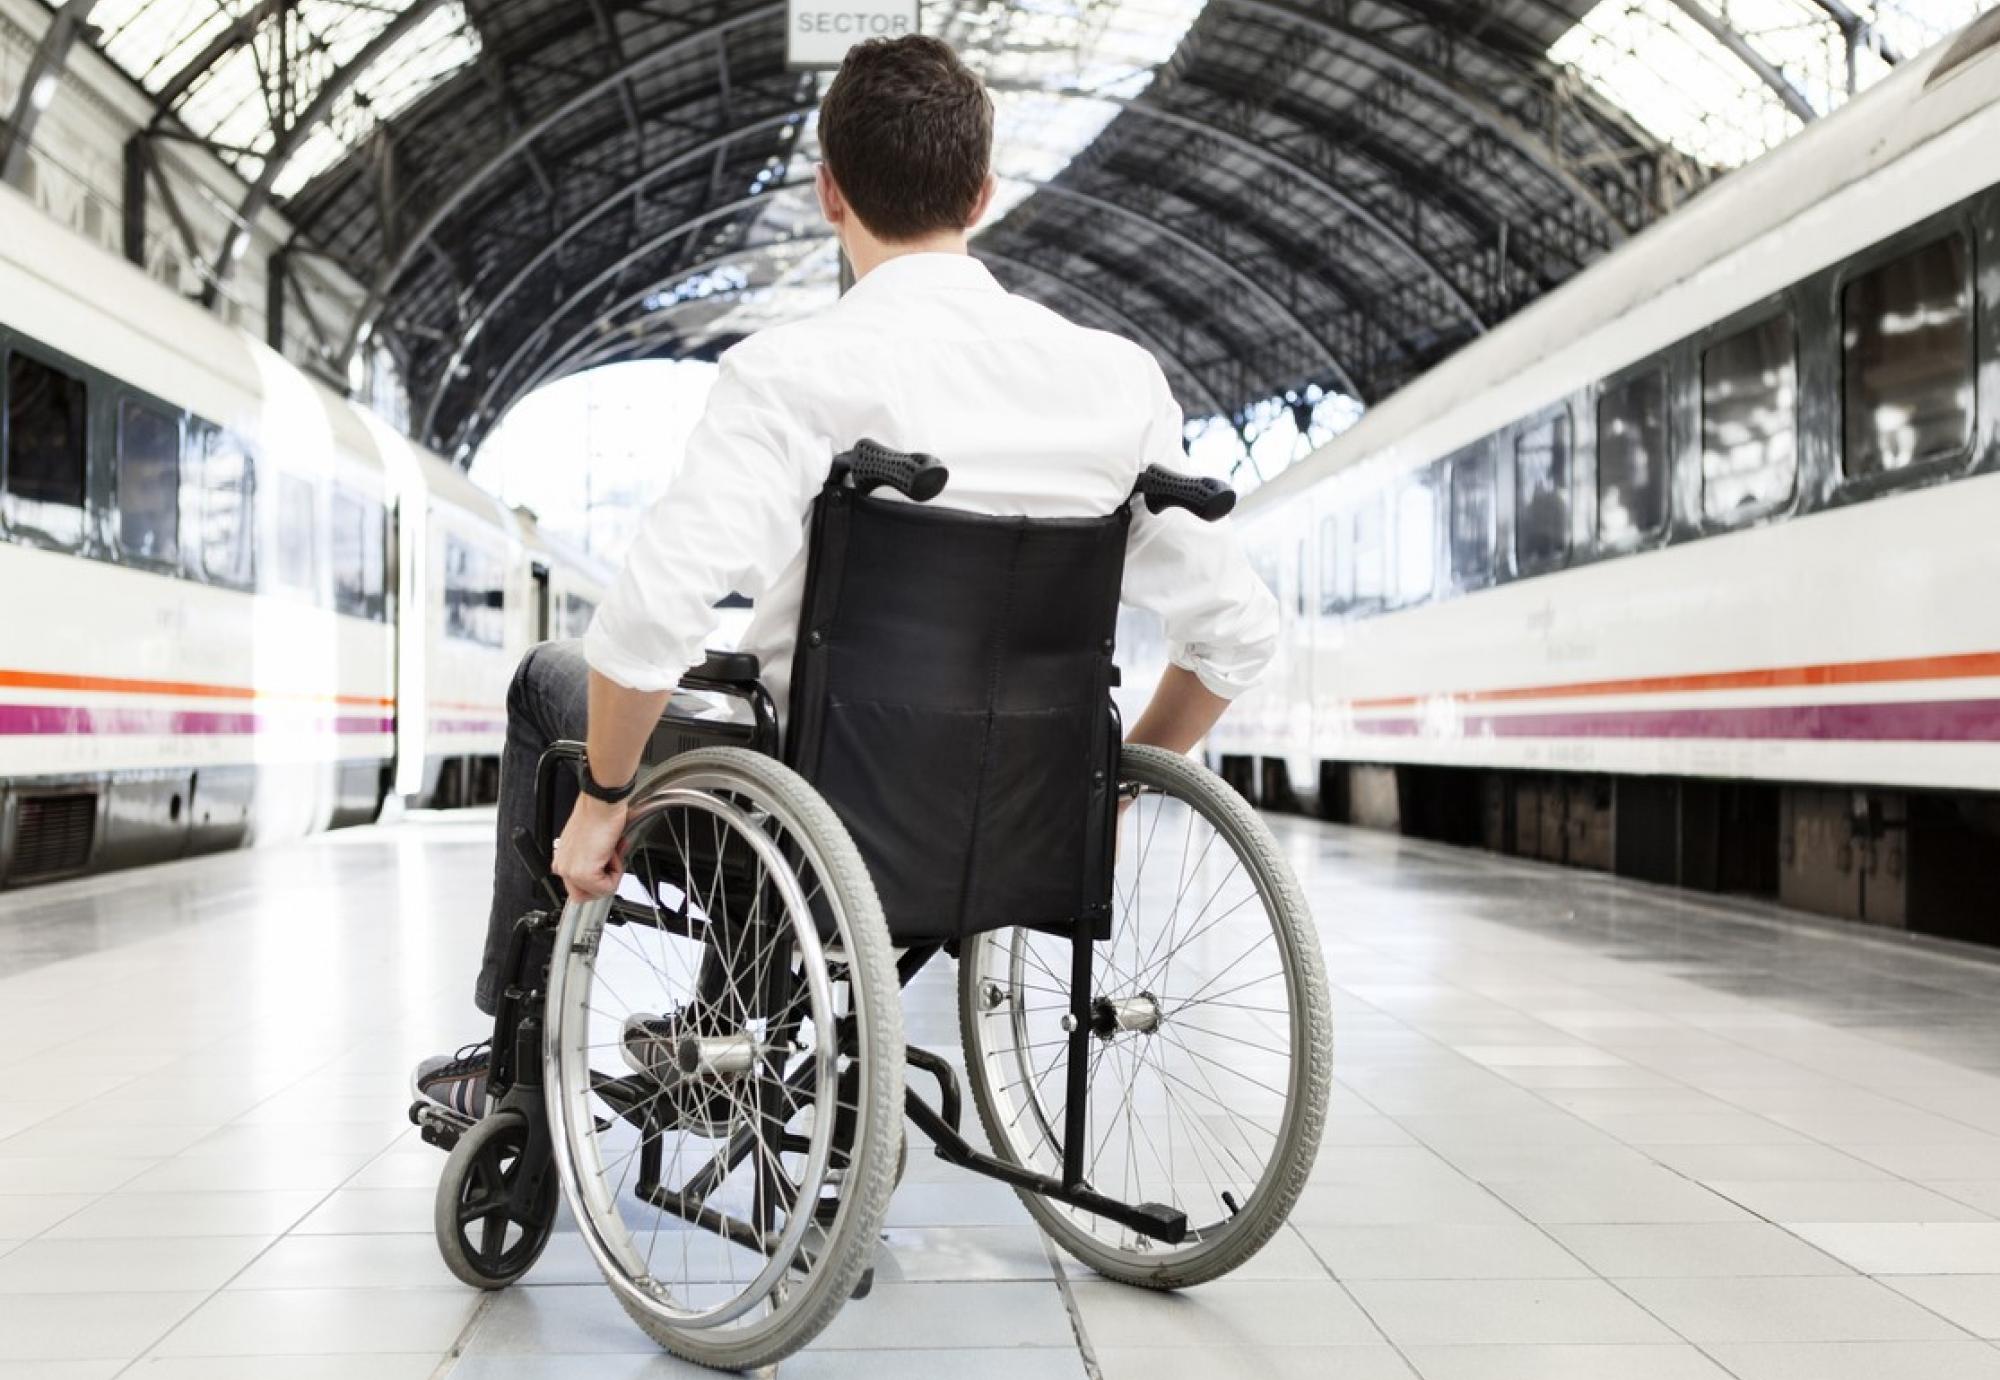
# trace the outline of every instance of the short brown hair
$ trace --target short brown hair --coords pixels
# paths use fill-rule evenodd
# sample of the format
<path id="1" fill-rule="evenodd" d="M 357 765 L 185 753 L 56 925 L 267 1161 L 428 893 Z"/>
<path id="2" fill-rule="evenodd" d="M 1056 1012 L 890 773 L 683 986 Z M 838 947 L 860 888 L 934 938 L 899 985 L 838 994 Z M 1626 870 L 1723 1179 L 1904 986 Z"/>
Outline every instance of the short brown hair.
<path id="1" fill-rule="evenodd" d="M 944 41 L 921 34 L 871 40 L 851 48 L 825 95 L 820 109 L 819 138 L 823 157 L 844 198 L 869 231 L 884 240 L 903 241 L 968 226 L 990 168 L 994 107 L 983 85 Z"/>

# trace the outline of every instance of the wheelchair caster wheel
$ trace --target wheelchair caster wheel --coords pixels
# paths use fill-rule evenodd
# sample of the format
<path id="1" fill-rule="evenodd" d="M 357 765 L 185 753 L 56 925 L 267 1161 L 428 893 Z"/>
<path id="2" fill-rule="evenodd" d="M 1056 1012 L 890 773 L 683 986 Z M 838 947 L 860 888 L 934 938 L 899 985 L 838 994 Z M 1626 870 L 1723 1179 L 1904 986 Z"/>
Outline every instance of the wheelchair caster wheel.
<path id="1" fill-rule="evenodd" d="M 554 1228 L 557 1180 L 552 1166 L 546 1166 L 534 1204 L 519 1201 L 527 1190 L 521 1182 L 530 1130 L 524 1117 L 514 1112 L 497 1112 L 475 1122 L 459 1137 L 447 1160 L 435 1201 L 434 1226 L 441 1254 L 448 1268 L 460 1281 L 477 1288 L 497 1291 L 524 1275 L 545 1248 Z"/>

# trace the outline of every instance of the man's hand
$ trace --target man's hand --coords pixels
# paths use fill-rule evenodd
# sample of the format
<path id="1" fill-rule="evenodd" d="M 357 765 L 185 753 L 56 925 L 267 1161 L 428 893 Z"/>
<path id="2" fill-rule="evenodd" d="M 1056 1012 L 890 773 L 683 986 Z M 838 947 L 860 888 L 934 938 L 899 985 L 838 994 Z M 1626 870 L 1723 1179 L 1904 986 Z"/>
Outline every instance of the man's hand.
<path id="1" fill-rule="evenodd" d="M 584 902 L 612 895 L 623 876 L 623 837 L 628 811 L 625 803 L 610 804 L 581 794 L 557 841 L 551 870 L 563 880 L 570 900 Z"/>

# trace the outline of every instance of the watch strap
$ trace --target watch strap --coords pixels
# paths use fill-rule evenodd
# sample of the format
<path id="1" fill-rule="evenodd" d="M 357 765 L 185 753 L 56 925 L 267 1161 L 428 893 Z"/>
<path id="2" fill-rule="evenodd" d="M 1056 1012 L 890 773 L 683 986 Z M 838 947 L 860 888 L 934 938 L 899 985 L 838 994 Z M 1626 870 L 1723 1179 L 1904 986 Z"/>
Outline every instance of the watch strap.
<path id="1" fill-rule="evenodd" d="M 604 803 L 621 803 L 632 795 L 636 787 L 637 773 L 621 786 L 607 787 L 597 782 L 591 773 L 588 757 L 578 760 L 578 776 L 579 786 L 583 793 Z"/>

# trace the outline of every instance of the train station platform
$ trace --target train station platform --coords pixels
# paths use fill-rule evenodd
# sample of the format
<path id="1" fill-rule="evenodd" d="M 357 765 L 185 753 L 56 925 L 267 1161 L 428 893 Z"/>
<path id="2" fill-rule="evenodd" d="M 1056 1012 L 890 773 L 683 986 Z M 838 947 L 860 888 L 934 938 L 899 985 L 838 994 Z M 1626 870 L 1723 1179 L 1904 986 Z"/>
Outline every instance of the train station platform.
<path id="1" fill-rule="evenodd" d="M 917 1156 L 891 1208 L 872 1295 L 852 1305 L 781 1376 L 978 1380 L 1304 1380 L 1622 1380 L 1974 1380 L 2000 1371 L 2000 967 L 1981 954 L 1373 834 L 1280 817 L 1272 821 L 1311 894 L 1336 991 L 1338 1087 L 1314 1178 L 1282 1236 L 1234 1278 L 1170 1297 L 1099 1280 L 1045 1243 L 1009 1190 Z M 0 1380 L 532 1380 L 704 1375 L 661 1354 L 624 1318 L 571 1233 L 513 1290 L 484 1296 L 452 1280 L 431 1237 L 432 1190 L 444 1161 L 404 1120 L 411 1062 L 481 1035 L 469 996 L 491 856 L 487 821 L 449 814 L 0 896 Z M 958 1031 L 947 974 L 932 971 L 905 998 L 911 1042 L 951 1051 Z"/>

